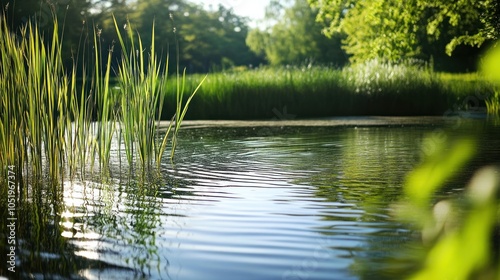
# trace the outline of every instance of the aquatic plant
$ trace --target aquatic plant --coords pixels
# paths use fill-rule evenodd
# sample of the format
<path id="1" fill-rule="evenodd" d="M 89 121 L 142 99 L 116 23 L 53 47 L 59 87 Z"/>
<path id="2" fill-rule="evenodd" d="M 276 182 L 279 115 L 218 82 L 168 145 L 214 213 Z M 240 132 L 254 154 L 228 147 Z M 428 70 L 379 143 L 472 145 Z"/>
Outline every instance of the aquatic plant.
<path id="1" fill-rule="evenodd" d="M 92 170 L 97 157 L 100 172 L 105 175 L 108 170 L 112 142 L 117 140 L 120 147 L 123 138 L 129 165 L 133 165 L 134 152 L 138 152 L 138 158 L 142 169 L 149 168 L 155 160 L 159 166 L 169 138 L 172 142 L 171 155 L 173 159 L 177 138 L 177 134 L 190 102 L 203 80 L 189 97 L 187 102 L 183 102 L 184 87 L 180 84 L 186 74 L 177 74 L 177 96 L 175 122 L 171 122 L 165 135 L 160 137 L 159 123 L 164 104 L 165 88 L 168 72 L 168 58 L 164 65 L 159 63 L 152 45 L 147 66 L 140 35 L 136 46 L 131 28 L 126 31 L 132 47 L 127 46 L 115 21 L 115 26 L 123 53 L 118 70 L 119 90 L 113 90 L 111 85 L 113 45 L 105 53 L 100 38 L 101 30 L 94 28 L 91 37 L 82 39 L 82 64 L 76 58 L 70 73 L 64 66 L 62 52 L 63 47 L 57 18 L 53 15 L 53 29 L 51 40 L 47 43 L 36 22 L 28 22 L 17 34 L 9 30 L 5 15 L 0 20 L 0 49 L 1 55 L 0 66 L 0 166 L 15 166 L 20 182 L 27 183 L 20 178 L 24 173 L 29 180 L 37 182 L 48 177 L 56 186 L 68 170 L 73 177 L 78 169 L 83 176 L 89 163 Z M 79 70 L 83 73 L 81 78 L 76 74 Z M 154 40 L 154 24 L 152 34 Z"/>
<path id="2" fill-rule="evenodd" d="M 500 117 L 500 90 L 496 90 L 493 95 L 488 98 L 485 102 L 486 102 L 487 111 L 489 115 Z"/>
<path id="3" fill-rule="evenodd" d="M 139 34 L 137 34 L 137 43 L 129 21 L 126 26 L 126 32 L 128 43 L 124 40 L 115 18 L 113 18 L 120 45 L 123 53 L 121 63 L 118 69 L 118 84 L 120 91 L 120 110 L 119 114 L 121 126 L 120 130 L 123 135 L 128 162 L 132 165 L 134 149 L 138 151 L 140 160 L 143 165 L 151 165 L 153 158 L 159 166 L 170 135 L 172 140 L 171 158 L 173 158 L 177 142 L 177 135 L 191 100 L 198 90 L 206 77 L 201 80 L 192 92 L 187 101 L 183 104 L 184 88 L 186 74 L 185 69 L 181 78 L 178 62 L 174 87 L 176 92 L 175 113 L 173 118 L 174 122 L 170 123 L 164 136 L 159 138 L 159 124 L 165 99 L 166 83 L 168 75 L 169 56 L 167 55 L 165 63 L 161 64 L 158 60 L 155 48 L 155 28 L 153 23 L 151 38 L 152 43 L 148 59 L 144 58 L 144 48 Z"/>
<path id="4" fill-rule="evenodd" d="M 66 144 L 65 133 L 69 124 L 70 112 L 68 108 L 70 97 L 69 93 L 70 83 L 65 75 L 61 55 L 61 44 L 59 39 L 57 18 L 53 17 L 54 27 L 50 45 L 46 45 L 36 23 L 29 23 L 20 30 L 20 36 L 17 36 L 8 29 L 5 15 L 0 19 L 0 52 L 2 53 L 0 73 L 0 88 L 2 105 L 0 109 L 0 165 L 5 166 L 11 165 L 16 167 L 17 174 L 22 175 L 23 166 L 34 180 L 39 180 L 46 170 L 50 177 L 57 181 L 63 163 L 65 159 Z"/>

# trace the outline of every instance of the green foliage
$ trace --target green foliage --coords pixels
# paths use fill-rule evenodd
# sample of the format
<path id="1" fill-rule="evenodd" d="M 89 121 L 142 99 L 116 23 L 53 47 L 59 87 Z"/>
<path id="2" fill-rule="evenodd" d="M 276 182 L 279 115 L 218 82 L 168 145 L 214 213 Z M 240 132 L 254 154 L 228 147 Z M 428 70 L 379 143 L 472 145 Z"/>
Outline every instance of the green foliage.
<path id="1" fill-rule="evenodd" d="M 460 45 L 480 46 L 487 41 L 498 37 L 498 5 L 494 0 L 482 1 L 450 1 L 446 0 L 432 1 L 424 0 L 400 1 L 388 0 L 366 1 L 336 0 L 308 0 L 311 6 L 319 9 L 317 19 L 325 25 L 324 33 L 329 36 L 345 32 L 347 36 L 344 47 L 347 52 L 352 55 L 353 61 L 364 61 L 375 58 L 380 58 L 395 61 L 407 58 L 422 56 L 427 58 L 440 53 L 434 53 L 431 46 L 440 46 L 442 41 L 447 46 L 439 52 L 445 52 L 449 55 Z"/>
<path id="2" fill-rule="evenodd" d="M 246 45 L 245 40 L 249 30 L 248 19 L 237 15 L 230 9 L 220 6 L 209 9 L 205 9 L 186 0 L 164 0 L 142 1 L 108 0 L 62 0 L 58 1 L 34 0 L 0 0 L 1 7 L 6 9 L 7 22 L 11 30 L 15 32 L 29 20 L 38 22 L 41 29 L 47 38 L 52 34 L 52 14 L 56 14 L 59 24 L 60 39 L 63 43 L 62 55 L 65 65 L 69 70 L 72 66 L 73 59 L 81 59 L 82 40 L 87 36 L 92 37 L 92 32 L 87 34 L 86 26 L 95 27 L 101 30 L 100 41 L 107 47 L 111 46 L 113 41 L 118 41 L 112 16 L 114 13 L 120 27 L 130 22 L 142 36 L 143 45 L 150 47 L 151 43 L 151 23 L 154 18 L 157 29 L 155 43 L 158 49 L 158 57 L 162 61 L 166 58 L 168 51 L 173 58 L 175 42 L 179 41 L 182 51 L 179 58 L 181 67 L 187 67 L 190 72 L 206 72 L 210 70 L 242 65 L 258 65 L 263 61 L 253 54 Z M 119 51 L 121 46 L 117 45 L 112 60 L 112 67 L 117 67 L 116 62 L 120 60 Z M 174 27 L 177 31 L 177 40 L 173 34 Z M 174 22 L 170 18 L 171 13 L 174 17 Z M 79 77 L 83 73 L 78 72 Z"/>
<path id="3" fill-rule="evenodd" d="M 250 31 L 247 37 L 246 42 L 250 49 L 258 55 L 265 57 L 270 64 L 275 65 L 310 63 L 330 64 L 337 66 L 343 66 L 347 61 L 347 57 L 340 47 L 342 35 L 327 38 L 321 34 L 321 25 L 315 22 L 316 11 L 309 7 L 306 0 L 296 0 L 293 6 L 286 8 L 282 7 L 276 3 L 272 6 L 268 8 L 268 20 L 277 22 L 264 30 L 257 28 Z"/>
<path id="4" fill-rule="evenodd" d="M 427 34 L 437 37 L 442 36 L 443 27 L 450 25 L 455 32 L 453 36 L 446 46 L 446 53 L 450 56 L 458 45 L 480 46 L 487 41 L 497 39 L 500 31 L 498 28 L 498 22 L 500 18 L 498 14 L 499 8 L 497 1 L 492 0 L 480 1 L 452 1 L 448 0 L 432 1 L 425 1 L 421 0 L 417 2 L 420 9 L 431 10 L 435 14 L 427 21 Z"/>
<path id="5" fill-rule="evenodd" d="M 12 32 L 19 34 L 18 32 L 20 28 L 29 22 L 36 22 L 42 34 L 44 34 L 43 39 L 46 44 L 50 43 L 53 32 L 58 32 L 58 35 L 64 47 L 61 51 L 63 61 L 66 67 L 71 66 L 73 57 L 77 50 L 84 21 L 90 16 L 90 9 L 92 4 L 90 0 L 65 0 L 57 1 L 35 0 L 0 0 L 0 6 L 5 13 L 6 22 Z M 58 21 L 58 31 L 54 30 L 53 19 L 55 16 Z"/>
<path id="6" fill-rule="evenodd" d="M 424 151 L 426 156 L 424 162 L 408 175 L 404 189 L 406 194 L 404 201 L 399 205 L 397 213 L 404 220 L 422 228 L 422 241 L 427 250 L 420 262 L 420 269 L 413 274 L 409 279 L 497 279 L 500 272 L 500 263 L 493 256 L 499 252 L 493 240 L 499 238 L 494 226 L 500 224 L 498 213 L 500 206 L 498 195 L 500 191 L 500 174 L 498 168 L 488 167 L 482 169 L 475 174 L 466 191 L 466 197 L 460 201 L 443 200 L 438 202 L 430 210 L 429 205 L 434 204 L 434 197 L 474 154 L 475 144 L 472 139 L 459 139 L 450 143 L 432 136 L 424 141 Z"/>
<path id="7" fill-rule="evenodd" d="M 500 42 L 497 42 L 488 52 L 482 61 L 481 66 L 482 73 L 487 79 L 496 84 L 500 86 Z"/>
<path id="8" fill-rule="evenodd" d="M 430 155 L 427 159 L 428 162 L 408 175 L 407 181 L 405 187 L 406 195 L 417 205 L 421 207 L 426 207 L 429 202 L 432 195 L 451 177 L 452 177 L 473 154 L 473 143 L 469 140 L 463 140 L 456 143 L 451 147 L 450 151 L 445 150 L 440 144 L 445 144 L 434 138 L 427 138 L 424 142 L 425 152 Z"/>
<path id="9" fill-rule="evenodd" d="M 155 19 L 156 33 L 154 40 L 158 50 L 158 58 L 163 61 L 168 55 L 174 57 L 177 42 L 182 50 L 179 54 L 179 62 L 182 68 L 186 67 L 191 72 L 207 72 L 214 69 L 228 68 L 237 65 L 259 64 L 261 60 L 257 58 L 244 43 L 248 32 L 248 20 L 236 15 L 231 9 L 227 9 L 223 6 L 219 6 L 215 9 L 205 10 L 201 7 L 184 0 L 154 0 L 152 1 L 100 1 L 109 4 L 101 8 L 101 12 L 97 16 L 96 22 L 99 22 L 103 30 L 103 36 L 109 43 L 113 40 L 117 41 L 114 25 L 111 14 L 115 14 L 120 27 L 130 23 L 142 36 L 143 45 L 148 47 L 152 45 L 151 31 L 151 20 Z"/>
<path id="10" fill-rule="evenodd" d="M 378 0 L 376 1 L 362 1 L 357 3 L 353 8 L 348 11 L 348 16 L 343 19 L 343 31 L 348 35 L 344 41 L 344 48 L 352 57 L 353 62 L 367 61 L 373 59 L 384 59 L 390 61 L 397 61 L 403 58 L 410 58 L 415 56 L 418 51 L 416 34 L 411 31 L 415 28 L 408 19 L 412 10 L 408 7 L 410 2 L 406 1 L 394 1 Z"/>

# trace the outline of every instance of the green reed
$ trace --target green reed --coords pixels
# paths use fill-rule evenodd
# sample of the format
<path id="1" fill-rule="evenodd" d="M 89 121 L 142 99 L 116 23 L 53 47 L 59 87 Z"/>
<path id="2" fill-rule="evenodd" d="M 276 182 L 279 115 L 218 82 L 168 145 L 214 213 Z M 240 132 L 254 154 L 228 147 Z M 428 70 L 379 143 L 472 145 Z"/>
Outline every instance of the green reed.
<path id="1" fill-rule="evenodd" d="M 24 166 L 35 179 L 39 179 L 45 171 L 53 179 L 58 180 L 64 156 L 65 145 L 64 132 L 68 124 L 66 120 L 69 115 L 67 108 L 69 83 L 65 76 L 61 56 L 61 44 L 59 39 L 57 20 L 54 16 L 54 28 L 49 47 L 43 42 L 43 38 L 36 24 L 28 24 L 20 30 L 20 37 L 13 34 L 7 27 L 6 18 L 2 17 L 1 21 L 0 50 L 2 54 L 0 77 L 2 81 L 0 85 L 3 108 L 0 112 L 1 124 L 0 140 L 2 157 L 0 161 L 3 166 L 14 165 L 21 171 Z"/>
<path id="2" fill-rule="evenodd" d="M 115 21 L 115 26 L 123 52 L 122 59 L 117 71 L 119 90 L 113 90 L 110 85 L 112 70 L 112 54 L 114 46 L 105 51 L 100 38 L 101 31 L 95 27 L 90 39 L 82 35 L 81 46 L 82 55 L 77 54 L 83 61 L 74 60 L 72 71 L 65 70 L 62 54 L 63 45 L 59 33 L 57 18 L 53 17 L 54 28 L 48 44 L 36 23 L 29 23 L 20 30 L 18 35 L 9 30 L 5 15 L 0 19 L 0 93 L 0 166 L 16 166 L 20 178 L 24 173 L 35 182 L 48 178 L 55 184 L 59 183 L 68 170 L 73 177 L 78 172 L 83 176 L 89 167 L 93 170 L 96 159 L 102 172 L 106 175 L 111 158 L 112 143 L 117 140 L 120 147 L 122 138 L 129 165 L 133 164 L 136 152 L 142 169 L 150 166 L 155 160 L 158 168 L 168 141 L 172 141 L 171 157 L 173 157 L 177 139 L 177 134 L 191 99 L 197 90 L 193 91 L 187 102 L 183 102 L 183 88 L 176 86 L 177 96 L 175 122 L 170 124 L 165 135 L 160 137 L 160 119 L 165 100 L 165 82 L 167 78 L 168 60 L 163 64 L 158 61 L 153 43 L 147 60 L 144 56 L 143 47 L 139 34 L 135 40 L 131 28 L 127 30 L 130 47 L 126 44 Z M 181 83 L 181 75 L 177 74 L 177 81 Z M 78 69 L 84 74 L 78 78 Z M 154 43 L 154 25 L 152 35 Z"/>
<path id="3" fill-rule="evenodd" d="M 111 60 L 113 51 L 112 46 L 108 51 L 107 61 L 105 65 L 103 65 L 102 50 L 102 45 L 100 42 L 100 32 L 102 31 L 94 29 L 93 39 L 94 45 L 95 64 L 93 85 L 95 90 L 96 103 L 98 111 L 97 114 L 97 131 L 96 142 L 100 159 L 101 168 L 106 168 L 109 163 L 110 157 L 111 144 L 115 129 L 113 106 L 113 99 L 111 95 L 110 88 Z"/>
<path id="4" fill-rule="evenodd" d="M 154 25 L 153 23 L 152 44 L 150 51 L 149 63 L 146 65 L 143 49 L 142 41 L 138 34 L 137 47 L 132 29 L 129 22 L 126 31 L 130 46 L 129 51 L 114 18 L 115 26 L 123 53 L 122 60 L 118 70 L 119 84 L 121 92 L 120 104 L 122 109 L 121 112 L 122 128 L 126 153 L 129 164 L 133 163 L 133 152 L 136 145 L 141 163 L 151 163 L 155 149 L 156 111 L 162 95 L 159 89 L 162 82 L 159 63 L 155 53 L 154 36 Z"/>
<path id="5" fill-rule="evenodd" d="M 499 117 L 500 115 L 500 90 L 496 90 L 492 96 L 486 100 L 486 103 L 487 111 L 489 115 Z"/>
<path id="6" fill-rule="evenodd" d="M 165 64 L 160 63 L 156 54 L 155 43 L 155 26 L 153 22 L 151 38 L 152 43 L 147 59 L 144 55 L 144 49 L 140 35 L 134 36 L 130 22 L 127 22 L 126 35 L 129 42 L 125 42 L 115 18 L 114 20 L 115 27 L 123 54 L 118 71 L 118 82 L 121 94 L 120 105 L 120 111 L 121 129 L 123 136 L 127 158 L 130 165 L 133 161 L 133 151 L 137 149 L 141 165 L 150 165 L 154 159 L 159 166 L 170 136 L 172 141 L 171 158 L 173 158 L 177 142 L 177 135 L 191 100 L 200 87 L 204 80 L 203 78 L 189 96 L 187 101 L 183 104 L 185 73 L 181 74 L 177 62 L 177 76 L 171 88 L 175 88 L 176 96 L 174 122 L 170 123 L 164 136 L 159 137 L 159 127 L 165 100 L 166 83 L 168 76 L 169 57 L 167 54 Z"/>

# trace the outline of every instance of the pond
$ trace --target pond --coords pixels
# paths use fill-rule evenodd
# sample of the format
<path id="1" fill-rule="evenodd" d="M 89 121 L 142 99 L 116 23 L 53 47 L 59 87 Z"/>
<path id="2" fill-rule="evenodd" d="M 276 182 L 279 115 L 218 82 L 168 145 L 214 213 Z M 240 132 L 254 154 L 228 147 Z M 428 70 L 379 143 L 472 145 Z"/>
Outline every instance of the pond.
<path id="1" fill-rule="evenodd" d="M 92 279 L 351 279 L 400 278 L 401 267 L 405 266 L 403 251 L 406 244 L 418 238 L 417 234 L 391 217 L 390 208 L 401 196 L 405 175 L 417 165 L 422 155 L 421 142 L 425 135 L 447 131 L 448 138 L 474 134 L 480 138 L 479 154 L 456 181 L 461 183 L 451 184 L 439 195 L 444 197 L 460 195 L 467 180 L 477 167 L 500 161 L 500 130 L 482 120 L 462 120 L 458 126 L 456 122 L 439 119 L 424 121 L 412 117 L 407 122 L 399 122 L 346 120 L 296 124 L 292 122 L 213 124 L 206 122 L 188 124 L 180 135 L 181 139 L 174 164 L 166 156 L 161 168 L 161 176 L 148 180 L 130 179 L 118 164 L 111 168 L 112 178 L 104 183 L 89 176 L 84 180 L 66 181 L 58 199 L 38 200 L 52 205 L 38 207 L 48 213 L 42 225 L 32 221 L 37 216 L 29 213 L 20 221 L 25 241 L 21 237 L 15 275 L 23 278 Z M 0 275 L 9 275 L 3 263 Z M 400 262 L 391 261 L 399 255 Z"/>

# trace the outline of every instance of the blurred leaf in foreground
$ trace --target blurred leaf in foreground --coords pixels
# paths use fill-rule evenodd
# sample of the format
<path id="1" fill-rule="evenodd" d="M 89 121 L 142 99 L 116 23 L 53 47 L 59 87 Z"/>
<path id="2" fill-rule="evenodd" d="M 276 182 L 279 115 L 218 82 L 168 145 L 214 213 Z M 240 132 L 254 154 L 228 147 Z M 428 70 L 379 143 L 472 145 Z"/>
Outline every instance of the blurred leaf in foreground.
<path id="1" fill-rule="evenodd" d="M 493 47 L 489 49 L 481 63 L 480 67 L 482 72 L 489 81 L 493 82 L 498 84 L 496 85 L 500 85 L 500 42 L 496 42 Z"/>
<path id="2" fill-rule="evenodd" d="M 464 165 L 475 154 L 475 141 L 471 139 L 462 139 L 451 142 L 444 139 L 438 141 L 431 137 L 424 140 L 424 151 L 427 155 L 423 163 L 408 175 L 404 190 L 406 195 L 405 200 L 398 205 L 398 216 L 403 220 L 414 224 L 421 228 L 422 246 L 426 252 L 418 262 L 420 268 L 409 279 L 500 279 L 500 249 L 499 245 L 500 233 L 500 206 L 499 202 L 500 184 L 500 167 L 485 167 L 476 172 L 466 189 L 465 197 L 458 199 L 450 199 L 439 201 L 434 204 L 435 195 Z"/>

